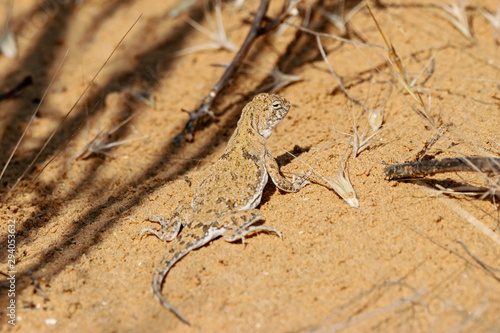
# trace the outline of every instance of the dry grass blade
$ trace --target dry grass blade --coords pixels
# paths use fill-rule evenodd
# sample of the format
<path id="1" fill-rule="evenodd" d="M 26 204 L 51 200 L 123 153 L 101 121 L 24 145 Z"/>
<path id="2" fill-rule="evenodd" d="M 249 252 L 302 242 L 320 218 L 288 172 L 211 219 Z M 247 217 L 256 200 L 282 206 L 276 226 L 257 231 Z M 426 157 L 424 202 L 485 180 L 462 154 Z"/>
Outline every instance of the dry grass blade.
<path id="1" fill-rule="evenodd" d="M 129 89 L 124 92 L 126 92 L 132 97 L 138 100 L 148 106 L 152 108 L 155 108 L 155 98 L 151 90 L 147 89 L 141 89 L 143 90 L 135 89 Z"/>
<path id="2" fill-rule="evenodd" d="M 181 14 L 186 11 L 193 5 L 196 3 L 196 0 L 183 0 L 179 2 L 178 2 L 177 6 L 169 12 L 169 16 L 175 18 L 173 17 L 177 17 Z"/>
<path id="3" fill-rule="evenodd" d="M 393 126 L 382 129 L 380 129 L 383 119 L 383 109 L 384 108 L 380 107 L 375 109 L 367 109 L 368 121 L 373 133 L 371 135 L 367 136 L 370 130 L 369 129 L 361 134 L 358 130 L 358 123 L 361 118 L 362 114 L 358 117 L 357 123 L 353 121 L 353 133 L 349 134 L 350 138 L 349 143 L 352 147 L 352 152 L 355 159 L 360 153 L 368 148 L 377 140 L 372 139 L 382 131 Z M 370 123 L 370 119 L 372 120 Z"/>
<path id="4" fill-rule="evenodd" d="M 352 134 L 343 132 L 338 130 L 334 128 L 321 123 L 324 126 L 326 126 L 335 132 L 339 133 L 348 138 L 348 145 L 352 147 L 352 152 L 355 159 L 362 151 L 363 151 L 370 147 L 376 140 L 373 139 L 375 135 L 386 129 L 392 126 L 382 129 L 375 130 L 372 134 L 366 137 L 370 130 L 367 131 L 360 134 L 358 130 L 358 123 L 353 121 L 352 129 Z M 332 147 L 334 143 L 330 143 L 330 144 L 313 147 L 310 149 L 314 150 L 321 149 L 326 149 Z"/>
<path id="5" fill-rule="evenodd" d="M 410 85 L 413 89 L 417 83 L 417 82 L 424 74 L 425 73 L 426 74 L 424 78 L 421 83 L 418 84 L 422 85 L 425 84 L 430 78 L 434 72 L 435 68 L 435 63 L 434 59 L 435 55 L 432 55 L 428 63 L 424 66 L 419 74 L 412 80 L 411 79 Z"/>
<path id="6" fill-rule="evenodd" d="M 480 11 L 493 27 L 494 29 L 494 38 L 497 44 L 500 42 L 498 39 L 500 32 L 500 4 L 499 2 L 497 9 L 497 11 L 495 15 L 493 15 L 486 11 L 482 9 L 480 9 Z"/>
<path id="7" fill-rule="evenodd" d="M 87 142 L 84 148 L 81 152 L 77 153 L 74 159 L 77 160 L 81 159 L 85 159 L 89 157 L 93 154 L 101 154 L 109 157 L 113 157 L 107 150 L 117 146 L 121 145 L 146 138 L 149 135 L 145 135 L 141 137 L 122 140 L 111 142 L 107 142 L 108 138 L 115 132 L 127 123 L 137 115 L 137 114 L 129 117 L 123 121 L 110 131 L 104 132 L 103 133 L 99 127 L 93 139 Z"/>
<path id="8" fill-rule="evenodd" d="M 424 119 L 433 124 L 432 119 L 428 116 L 427 107 L 424 102 L 419 92 L 414 90 L 409 79 L 407 72 L 394 46 L 390 43 L 388 41 L 380 26 L 371 9 L 367 2 L 366 6 L 370 14 L 388 49 L 388 54 L 389 62 L 391 66 L 391 71 L 403 88 L 407 91 L 417 104 L 418 104 L 419 108 L 410 103 L 410 105 L 415 112 Z"/>
<path id="9" fill-rule="evenodd" d="M 346 96 L 354 102 L 362 107 L 365 111 L 366 112 L 367 111 L 365 106 L 364 103 L 350 94 L 345 87 L 342 82 L 333 69 L 329 61 L 328 60 L 320 39 L 320 35 L 315 35 L 317 43 L 320 53 L 330 72 L 339 86 Z"/>
<path id="10" fill-rule="evenodd" d="M 460 0 L 459 4 L 455 3 L 448 5 L 440 4 L 439 7 L 445 11 L 445 16 L 448 21 L 465 37 L 470 41 L 474 43 L 474 38 L 471 31 L 469 23 L 469 19 L 466 10 L 464 0 Z"/>
<path id="11" fill-rule="evenodd" d="M 345 15 L 343 14 L 344 10 L 344 2 L 342 1 L 339 9 L 338 10 L 340 14 L 332 13 L 322 9 L 320 9 L 321 14 L 327 18 L 340 32 L 343 36 L 347 31 L 346 25 L 355 14 L 365 5 L 363 0 L 354 7 Z"/>
<path id="12" fill-rule="evenodd" d="M 334 190 L 337 194 L 353 208 L 359 208 L 359 201 L 357 197 L 356 193 L 350 181 L 349 176 L 347 172 L 347 165 L 343 161 L 345 157 L 347 152 L 347 148 L 346 148 L 339 163 L 339 168 L 338 173 L 336 179 L 332 177 L 327 178 L 323 178 Z"/>
<path id="13" fill-rule="evenodd" d="M 351 146 L 352 144 L 354 157 L 355 159 L 359 154 L 370 146 L 370 145 L 375 141 L 371 139 L 381 131 L 379 130 L 375 131 L 374 133 L 369 136 L 365 138 L 366 132 L 365 132 L 360 135 L 356 127 L 355 125 L 354 128 L 354 133 L 352 134 L 352 138 L 350 141 Z"/>
<path id="14" fill-rule="evenodd" d="M 352 207 L 355 208 L 359 208 L 359 201 L 357 197 L 356 193 L 351 183 L 347 172 L 345 167 L 341 164 L 341 165 L 336 179 L 332 177 L 327 177 L 323 178 L 335 191 L 338 195 Z"/>
<path id="15" fill-rule="evenodd" d="M 450 208 L 465 219 L 466 223 L 467 222 L 477 229 L 499 246 L 500 246 L 500 235 L 491 230 L 489 227 L 479 220 L 465 209 L 461 207 L 452 200 L 447 198 L 441 194 L 440 200 L 444 203 Z M 440 188 L 443 189 L 445 188 Z"/>
<path id="16" fill-rule="evenodd" d="M 344 321 L 339 322 L 328 327 L 324 329 L 316 331 L 318 333 L 330 333 L 337 332 L 355 324 L 362 322 L 366 320 L 386 314 L 397 310 L 401 308 L 406 305 L 411 304 L 417 301 L 422 299 L 423 295 L 428 291 L 424 288 L 418 290 L 412 295 L 408 297 L 399 299 L 388 305 L 383 307 L 366 312 L 355 315 L 351 317 Z"/>
<path id="17" fill-rule="evenodd" d="M 127 36 L 141 18 L 142 13 L 131 26 L 123 36 L 120 40 L 117 45 L 103 63 L 82 93 L 74 103 L 70 109 L 63 117 L 56 128 L 51 134 L 45 142 L 32 161 L 25 170 L 22 174 L 16 181 L 12 188 L 8 191 L 8 195 L 16 187 L 26 174 L 36 162 L 49 143 L 62 126 L 63 124 L 85 95 L 111 58 Z M 36 180 L 45 169 L 59 154 L 69 143 L 74 134 L 57 153 L 47 162 L 45 164 L 38 173 L 35 178 Z M 7 165 L 3 168 L 5 169 Z"/>
<path id="18" fill-rule="evenodd" d="M 342 42 L 350 44 L 357 46 L 367 47 L 380 48 L 387 51 L 387 48 L 383 46 L 375 44 L 372 44 L 360 42 L 337 36 L 330 34 L 317 32 L 313 30 L 304 27 L 289 23 L 284 23 L 293 27 L 298 30 L 308 33 L 315 36 L 323 37 L 336 40 Z"/>
<path id="19" fill-rule="evenodd" d="M 466 186 L 461 186 L 450 188 L 446 188 L 442 187 L 441 193 L 447 194 L 451 194 L 455 195 L 457 194 L 469 196 L 481 196 L 480 199 L 484 199 L 488 196 L 500 196 L 500 187 L 495 188 L 491 187 L 482 187 L 478 186 L 464 185 Z"/>
<path id="20" fill-rule="evenodd" d="M 491 276 L 500 283 L 500 278 L 496 276 L 493 272 L 500 272 L 500 269 L 492 267 L 481 260 L 471 253 L 464 243 L 460 241 L 457 241 L 464 249 L 471 258 L 475 261 Z"/>
<path id="21" fill-rule="evenodd" d="M 299 16 L 299 11 L 296 7 L 299 2 L 301 2 L 301 0 L 291 0 L 287 8 L 284 12 L 289 16 L 280 24 L 276 30 L 275 35 L 277 37 L 283 34 L 292 22 L 296 20 Z"/>
<path id="22" fill-rule="evenodd" d="M 275 93 L 282 88 L 291 84 L 303 80 L 300 76 L 295 75 L 285 74 L 279 70 L 279 68 L 274 65 L 269 76 L 273 81 L 261 87 L 259 90 L 263 92 L 266 91 L 271 93 Z"/>
<path id="23" fill-rule="evenodd" d="M 52 78 L 42 96 L 26 127 L 14 148 L 5 165 L 0 174 L 0 180 L 3 176 L 15 153 L 19 147 L 28 130 L 35 119 L 38 112 L 42 104 L 45 99 L 47 94 L 50 89 L 66 58 L 68 54 L 69 48 L 65 54 Z"/>
<path id="24" fill-rule="evenodd" d="M 181 144 L 184 140 L 191 141 L 194 139 L 194 133 L 199 120 L 210 112 L 213 103 L 218 98 L 219 94 L 223 89 L 235 75 L 240 68 L 251 46 L 255 41 L 259 37 L 274 29 L 287 17 L 289 8 L 286 0 L 283 11 L 273 20 L 268 25 L 263 25 L 270 0 L 261 0 L 258 10 L 256 11 L 252 25 L 243 43 L 231 62 L 223 74 L 211 89 L 209 93 L 203 98 L 200 104 L 195 111 L 189 113 L 189 119 L 181 132 L 172 139 L 172 142 L 177 145 Z"/>
<path id="25" fill-rule="evenodd" d="M 238 47 L 229 39 L 224 29 L 221 12 L 221 8 L 220 1 L 216 1 L 214 5 L 214 10 L 216 22 L 215 30 L 211 31 L 190 18 L 186 18 L 186 22 L 194 28 L 211 39 L 212 41 L 210 42 L 186 48 L 177 52 L 176 55 L 183 55 L 200 51 L 210 49 L 224 49 L 231 52 L 235 52 L 238 51 Z"/>

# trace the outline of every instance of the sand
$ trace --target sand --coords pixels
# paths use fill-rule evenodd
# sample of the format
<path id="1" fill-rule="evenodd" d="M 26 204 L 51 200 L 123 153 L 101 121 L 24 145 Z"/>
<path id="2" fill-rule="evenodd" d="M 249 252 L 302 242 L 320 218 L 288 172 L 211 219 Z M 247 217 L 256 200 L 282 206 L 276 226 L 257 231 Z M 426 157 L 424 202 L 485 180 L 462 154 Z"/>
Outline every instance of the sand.
<path id="1" fill-rule="evenodd" d="M 366 139 L 372 134 L 363 108 L 346 96 L 322 59 L 315 37 L 288 26 L 278 37 L 272 33 L 257 40 L 246 60 L 246 65 L 213 105 L 214 118 L 200 125 L 193 141 L 175 147 L 171 142 L 189 120 L 185 110 L 194 110 L 225 70 L 219 65 L 232 61 L 234 51 L 209 50 L 178 56 L 178 51 L 210 41 L 185 21 L 189 17 L 208 28 L 215 21 L 206 16 L 203 0 L 184 8 L 176 1 L 42 1 L 15 0 L 10 25 L 18 40 L 18 58 L 0 57 L 0 94 L 9 90 L 29 75 L 34 83 L 0 104 L 2 118 L 0 164 L 3 168 L 46 90 L 47 94 L 0 183 L 1 272 L 8 274 L 8 220 L 15 220 L 15 298 L 8 296 L 10 284 L 6 277 L 0 277 L 1 330 L 19 332 L 299 332 L 374 331 L 389 332 L 498 331 L 500 326 L 500 256 L 498 198 L 437 194 L 435 186 L 451 187 L 461 185 L 486 186 L 496 178 L 475 173 L 446 173 L 404 182 L 385 179 L 385 165 L 415 160 L 463 156 L 499 156 L 500 146 L 500 59 L 493 27 L 480 10 L 496 14 L 496 0 L 472 1 L 466 10 L 475 41 L 468 39 L 455 28 L 434 1 L 381 1 L 382 6 L 371 5 L 384 33 L 396 49 L 416 90 L 420 92 L 433 125 L 411 107 L 418 105 L 394 78 L 385 49 L 321 39 L 330 63 L 348 93 L 370 109 L 383 109 L 383 127 L 355 158 L 349 145 L 355 131 Z M 307 172 L 312 168 L 325 177 L 337 177 L 342 162 L 359 200 L 359 208 L 352 208 L 331 189 L 312 183 L 297 193 L 285 193 L 268 183 L 259 208 L 266 224 L 281 230 L 284 239 L 263 232 L 247 238 L 245 244 L 216 240 L 183 258 L 168 274 L 162 292 L 192 323 L 188 326 L 158 304 L 149 292 L 152 272 L 171 245 L 152 236 L 140 238 L 140 229 L 157 226 L 144 217 L 149 213 L 169 216 L 180 202 L 187 202 L 223 151 L 244 105 L 264 86 L 272 81 L 268 76 L 273 66 L 302 79 L 277 91 L 291 102 L 291 110 L 268 141 L 268 148 L 286 172 Z M 386 46 L 366 8 L 353 15 L 344 35 L 320 14 L 320 9 L 335 12 L 335 2 L 308 1 L 299 8 L 311 8 L 309 28 L 360 42 Z M 259 2 L 246 0 L 238 9 L 230 2 L 222 5 L 222 18 L 229 37 L 239 48 L 247 33 Z M 129 140 L 100 154 L 80 155 L 95 136 L 107 143 Z M 95 80 L 93 78 L 138 16 L 142 15 Z M 9 325 L 6 308 L 15 299 L 15 326 Z M 41 150 L 40 156 L 15 189 L 7 193 Z M 282 5 L 274 1 L 268 13 L 273 18 Z M 443 134 L 426 152 L 426 144 L 439 132 Z M 42 152 L 42 147 L 64 118 L 62 125 Z M 346 13 L 359 2 L 346 0 Z M 182 10 L 172 18 L 173 9 Z M 292 159 L 285 151 L 299 156 Z"/>

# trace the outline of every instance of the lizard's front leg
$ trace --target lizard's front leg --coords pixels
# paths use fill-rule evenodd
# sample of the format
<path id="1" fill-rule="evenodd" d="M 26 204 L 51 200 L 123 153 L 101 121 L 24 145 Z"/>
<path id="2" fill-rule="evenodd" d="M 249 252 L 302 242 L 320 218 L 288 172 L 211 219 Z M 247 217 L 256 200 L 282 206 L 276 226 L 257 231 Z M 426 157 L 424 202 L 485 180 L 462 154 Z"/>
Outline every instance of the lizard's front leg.
<path id="1" fill-rule="evenodd" d="M 276 161 L 269 151 L 266 148 L 266 154 L 265 159 L 266 169 L 274 184 L 280 189 L 287 192 L 297 192 L 309 183 L 307 179 L 308 175 L 301 176 L 296 179 L 291 180 L 287 178 L 280 173 L 279 167 Z"/>
<path id="2" fill-rule="evenodd" d="M 182 225 L 186 223 L 186 221 L 191 221 L 190 217 L 192 216 L 192 209 L 189 205 L 182 203 L 178 207 L 170 220 L 166 220 L 165 216 L 159 216 L 152 214 L 145 215 L 147 217 L 151 217 L 157 220 L 158 223 L 160 223 L 160 231 L 156 230 L 152 228 L 143 228 L 140 233 L 141 237 L 144 233 L 148 233 L 156 235 L 159 239 L 163 240 L 170 241 L 176 238 L 179 232 Z"/>

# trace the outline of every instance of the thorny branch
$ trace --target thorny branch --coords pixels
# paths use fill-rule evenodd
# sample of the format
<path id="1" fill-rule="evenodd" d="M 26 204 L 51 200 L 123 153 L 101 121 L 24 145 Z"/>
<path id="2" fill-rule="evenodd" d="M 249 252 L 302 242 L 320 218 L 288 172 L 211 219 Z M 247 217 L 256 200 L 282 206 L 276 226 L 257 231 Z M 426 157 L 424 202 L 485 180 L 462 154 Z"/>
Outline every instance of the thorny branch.
<path id="1" fill-rule="evenodd" d="M 179 145 L 183 140 L 192 141 L 194 138 L 194 131 L 199 120 L 205 115 L 209 114 L 212 106 L 215 100 L 231 79 L 235 74 L 242 64 L 251 46 L 258 36 L 263 35 L 278 26 L 286 17 L 290 9 L 289 0 L 285 1 L 282 12 L 278 17 L 267 24 L 263 25 L 270 0 L 262 0 L 256 13 L 250 30 L 241 47 L 224 73 L 217 83 L 213 86 L 208 95 L 203 98 L 199 107 L 194 111 L 189 113 L 189 119 L 183 130 L 177 136 L 172 139 L 172 143 Z"/>

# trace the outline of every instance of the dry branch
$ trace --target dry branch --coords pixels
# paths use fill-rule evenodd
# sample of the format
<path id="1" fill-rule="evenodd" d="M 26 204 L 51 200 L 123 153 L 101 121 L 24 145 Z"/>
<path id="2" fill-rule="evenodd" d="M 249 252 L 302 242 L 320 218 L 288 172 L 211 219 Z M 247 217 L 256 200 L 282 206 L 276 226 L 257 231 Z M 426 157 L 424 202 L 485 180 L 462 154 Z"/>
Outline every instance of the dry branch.
<path id="1" fill-rule="evenodd" d="M 263 25 L 270 0 L 262 0 L 256 13 L 249 32 L 242 45 L 230 64 L 227 68 L 222 76 L 203 99 L 199 107 L 194 111 L 189 113 L 189 119 L 183 130 L 177 136 L 172 139 L 172 143 L 179 144 L 184 140 L 191 141 L 194 139 L 194 131 L 199 120 L 205 115 L 209 114 L 214 101 L 239 69 L 251 46 L 256 38 L 275 28 L 281 22 L 285 19 L 289 10 L 289 1 L 285 1 L 282 13 L 277 18 L 266 25 Z"/>
<path id="2" fill-rule="evenodd" d="M 386 176 L 389 180 L 420 176 L 436 174 L 437 173 L 452 172 L 467 171 L 500 174 L 500 158 L 476 157 L 460 157 L 458 158 L 448 158 L 436 160 L 408 162 L 400 164 L 390 165 L 384 169 Z"/>

